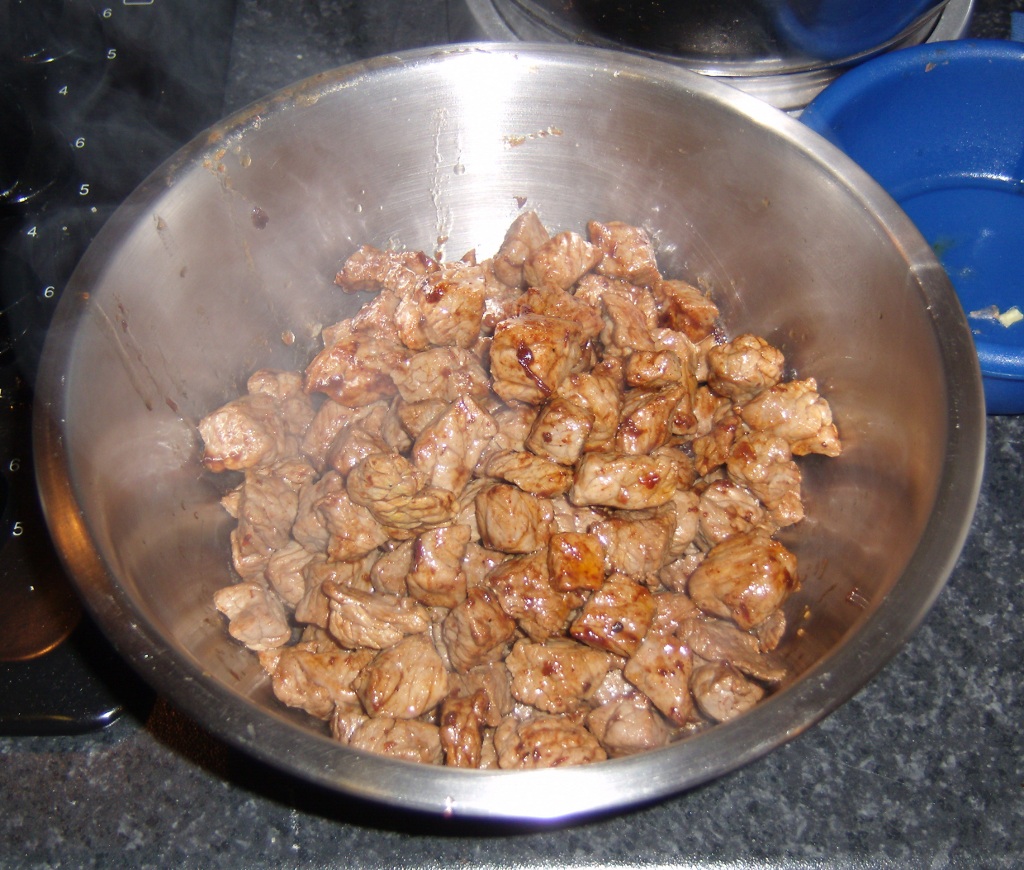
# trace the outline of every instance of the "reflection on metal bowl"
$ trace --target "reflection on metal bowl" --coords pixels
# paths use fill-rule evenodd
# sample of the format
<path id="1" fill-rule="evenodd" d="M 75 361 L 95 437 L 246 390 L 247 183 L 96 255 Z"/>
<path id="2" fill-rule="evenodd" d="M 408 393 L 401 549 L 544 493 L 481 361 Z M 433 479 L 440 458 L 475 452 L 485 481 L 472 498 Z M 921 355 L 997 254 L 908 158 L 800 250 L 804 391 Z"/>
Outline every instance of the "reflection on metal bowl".
<path id="1" fill-rule="evenodd" d="M 853 162 L 798 122 L 742 92 L 677 67 L 583 47 L 474 45 L 411 52 L 322 74 L 267 98 L 200 137 L 154 174 L 113 217 L 73 275 L 48 338 L 38 389 L 35 445 L 48 522 L 89 608 L 120 652 L 160 691 L 215 734 L 296 775 L 350 795 L 441 813 L 514 819 L 553 819 L 623 808 L 686 789 L 747 763 L 797 735 L 853 695 L 890 659 L 922 618 L 953 569 L 977 499 L 984 443 L 982 387 L 967 325 L 942 267 L 902 212 Z M 359 298 L 340 296 L 331 281 L 341 259 L 362 243 L 461 253 L 495 251 L 511 219 L 524 207 L 535 209 L 549 227 L 578 228 L 591 216 L 648 226 L 659 240 L 662 271 L 698 281 L 711 289 L 732 331 L 756 331 L 781 348 L 794 372 L 815 375 L 829 398 L 846 447 L 843 458 L 804 465 L 807 519 L 785 538 L 803 564 L 803 588 L 786 603 L 791 629 L 779 650 L 794 677 L 748 714 L 663 750 L 572 769 L 482 772 L 423 766 L 360 753 L 331 741 L 320 723 L 277 704 L 252 654 L 230 639 L 210 599 L 229 580 L 229 518 L 218 503 L 224 481 L 201 471 L 196 421 L 234 395 L 256 367 L 302 368 L 315 347 L 320 326 L 351 313 Z"/>

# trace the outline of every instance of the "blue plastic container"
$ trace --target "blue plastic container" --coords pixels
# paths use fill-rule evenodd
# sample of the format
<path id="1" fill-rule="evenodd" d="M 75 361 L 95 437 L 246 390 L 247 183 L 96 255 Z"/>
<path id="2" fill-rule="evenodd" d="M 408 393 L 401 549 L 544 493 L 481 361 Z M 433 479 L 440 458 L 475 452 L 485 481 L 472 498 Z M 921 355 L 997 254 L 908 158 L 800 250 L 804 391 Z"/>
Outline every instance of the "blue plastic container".
<path id="1" fill-rule="evenodd" d="M 942 0 L 814 0 L 767 0 L 767 8 L 773 10 L 773 25 L 785 44 L 803 51 L 809 56 L 830 60 L 850 59 L 865 53 L 875 52 L 907 34 L 910 28 L 943 4 Z"/>
<path id="2" fill-rule="evenodd" d="M 908 214 L 934 249 L 956 289 L 971 326 L 984 380 L 987 409 L 990 414 L 1014 414 L 1024 411 L 1024 321 L 1010 325 L 1006 313 L 1015 307 L 1024 313 L 1024 44 L 997 40 L 968 40 L 921 45 L 879 56 L 841 76 L 810 103 L 800 120 L 838 145 L 880 183 Z"/>

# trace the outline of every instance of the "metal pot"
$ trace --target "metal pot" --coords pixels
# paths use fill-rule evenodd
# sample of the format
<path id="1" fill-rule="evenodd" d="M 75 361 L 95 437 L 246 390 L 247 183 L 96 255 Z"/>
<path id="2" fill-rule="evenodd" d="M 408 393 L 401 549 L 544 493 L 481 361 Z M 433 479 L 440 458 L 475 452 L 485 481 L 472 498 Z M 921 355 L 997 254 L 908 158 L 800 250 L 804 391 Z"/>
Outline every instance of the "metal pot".
<path id="1" fill-rule="evenodd" d="M 784 110 L 799 110 L 845 70 L 877 54 L 927 41 L 958 39 L 967 31 L 975 0 L 719 0 L 697 3 L 662 0 L 451 0 L 449 15 L 456 38 L 535 42 L 574 43 L 632 51 L 720 78 Z"/>
<path id="2" fill-rule="evenodd" d="M 984 439 L 981 381 L 969 329 L 944 271 L 907 218 L 866 174 L 816 134 L 749 95 L 673 66 L 588 48 L 481 45 L 411 52 L 327 72 L 276 94 L 209 130 L 157 171 L 114 215 L 79 265 L 59 305 L 39 376 L 35 436 L 41 490 L 51 530 L 90 610 L 116 647 L 158 690 L 222 738 L 296 775 L 342 792 L 405 807 L 473 816 L 550 819 L 627 806 L 686 789 L 749 762 L 799 733 L 850 697 L 897 651 L 942 588 L 967 532 L 980 485 Z M 340 294 L 330 281 L 341 259 L 362 243 L 436 249 L 449 256 L 496 250 L 506 226 L 525 204 L 553 228 L 580 228 L 590 216 L 643 224 L 656 233 L 663 270 L 710 286 L 732 331 L 754 330 L 782 348 L 793 371 L 820 379 L 847 447 L 843 458 L 804 465 L 807 519 L 786 538 L 803 565 L 803 589 L 786 605 L 791 628 L 781 650 L 794 678 L 752 712 L 664 750 L 575 769 L 485 773 L 422 766 L 361 754 L 331 741 L 320 723 L 277 704 L 254 657 L 229 638 L 210 598 L 229 578 L 229 519 L 217 501 L 230 482 L 201 470 L 196 421 L 240 391 L 249 372 L 262 366 L 303 368 L 321 327 L 349 313 L 362 300 Z"/>

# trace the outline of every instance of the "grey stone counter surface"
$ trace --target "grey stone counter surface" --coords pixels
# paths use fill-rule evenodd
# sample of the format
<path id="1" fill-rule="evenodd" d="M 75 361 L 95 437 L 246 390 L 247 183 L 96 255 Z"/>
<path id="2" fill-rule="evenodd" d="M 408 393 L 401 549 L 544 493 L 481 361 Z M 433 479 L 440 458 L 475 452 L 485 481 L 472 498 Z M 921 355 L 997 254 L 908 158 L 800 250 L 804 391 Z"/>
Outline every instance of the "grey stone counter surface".
<path id="1" fill-rule="evenodd" d="M 74 737 L 0 737 L 0 867 L 493 867 L 497 868 L 650 866 L 735 868 L 1024 867 L 1024 578 L 1024 418 L 989 418 L 986 469 L 977 514 L 957 568 L 933 609 L 907 645 L 867 687 L 825 720 L 766 757 L 703 787 L 651 805 L 560 826 L 484 825 L 404 813 L 316 789 L 253 760 L 220 742 L 161 698 L 141 713 L 128 712 L 105 730 Z M 445 41 L 445 4 L 438 2 L 396 5 L 325 0 L 240 0 L 226 110 L 307 75 L 370 54 Z M 1002 35 L 1011 3 L 979 3 L 975 35 Z"/>

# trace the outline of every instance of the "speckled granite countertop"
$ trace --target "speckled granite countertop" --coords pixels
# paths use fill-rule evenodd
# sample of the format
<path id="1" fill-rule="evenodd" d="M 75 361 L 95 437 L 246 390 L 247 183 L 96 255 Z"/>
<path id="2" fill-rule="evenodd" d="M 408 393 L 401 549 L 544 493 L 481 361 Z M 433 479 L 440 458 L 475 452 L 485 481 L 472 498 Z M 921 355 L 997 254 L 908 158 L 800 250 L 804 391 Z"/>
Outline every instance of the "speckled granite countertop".
<path id="1" fill-rule="evenodd" d="M 161 700 L 139 715 L 127 714 L 105 730 L 83 736 L 0 738 L 0 866 L 261 867 L 556 867 L 666 865 L 678 867 L 1014 867 L 1024 865 L 1024 626 L 1024 560 L 1024 418 L 990 418 L 986 472 L 977 515 L 957 569 L 924 623 L 903 650 L 868 687 L 822 723 L 758 762 L 697 790 L 627 813 L 559 828 L 486 827 L 403 814 L 310 788 L 229 748 Z M 443 2 L 410 3 L 400 17 L 385 15 L 380 4 L 327 0 L 240 0 L 227 109 L 318 70 L 394 48 L 444 41 Z M 999 36 L 1007 31 L 1007 12 L 1022 3 L 979 2 L 972 33 Z"/>

